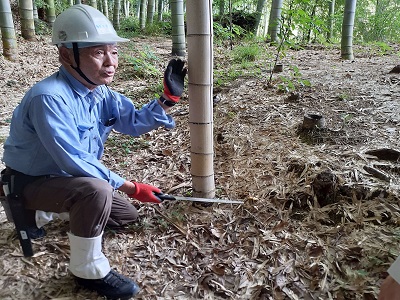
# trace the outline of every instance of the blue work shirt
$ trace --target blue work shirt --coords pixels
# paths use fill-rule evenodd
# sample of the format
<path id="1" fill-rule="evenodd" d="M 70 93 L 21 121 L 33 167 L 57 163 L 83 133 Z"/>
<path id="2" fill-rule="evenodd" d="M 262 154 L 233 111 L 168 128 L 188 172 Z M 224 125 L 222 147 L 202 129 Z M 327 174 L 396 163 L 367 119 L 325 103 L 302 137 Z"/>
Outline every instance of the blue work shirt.
<path id="1" fill-rule="evenodd" d="M 162 126 L 173 128 L 175 123 L 171 116 L 167 115 L 156 99 L 152 101 L 139 110 L 136 109 L 131 100 L 103 85 L 96 87 L 92 92 L 70 74 L 61 66 L 58 72 L 36 84 L 28 91 L 13 113 L 10 129 L 10 134 L 5 143 L 3 161 L 6 166 L 23 173 L 34 176 L 48 175 L 57 176 L 92 177 L 103 179 L 109 182 L 115 188 L 121 187 L 125 180 L 117 174 L 111 171 L 99 161 L 104 151 L 104 144 L 112 129 L 135 137 Z"/>

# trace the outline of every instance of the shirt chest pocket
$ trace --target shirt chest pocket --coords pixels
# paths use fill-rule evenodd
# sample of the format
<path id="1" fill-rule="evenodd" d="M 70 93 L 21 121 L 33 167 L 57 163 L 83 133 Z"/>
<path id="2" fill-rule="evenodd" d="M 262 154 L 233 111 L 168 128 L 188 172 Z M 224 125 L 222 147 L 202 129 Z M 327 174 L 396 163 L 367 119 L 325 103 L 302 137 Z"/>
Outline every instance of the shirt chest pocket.
<path id="1" fill-rule="evenodd" d="M 92 135 L 93 135 L 93 131 L 94 127 L 93 124 L 87 123 L 81 123 L 77 125 L 78 133 L 79 133 L 79 137 L 81 144 L 88 146 Z"/>

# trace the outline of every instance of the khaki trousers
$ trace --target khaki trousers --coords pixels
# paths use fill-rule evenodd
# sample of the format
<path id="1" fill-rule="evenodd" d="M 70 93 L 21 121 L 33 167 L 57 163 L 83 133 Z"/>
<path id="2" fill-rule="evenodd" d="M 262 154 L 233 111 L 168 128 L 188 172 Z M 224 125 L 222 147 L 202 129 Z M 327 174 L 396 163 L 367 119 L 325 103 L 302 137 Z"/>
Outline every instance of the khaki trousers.
<path id="1" fill-rule="evenodd" d="M 109 183 L 103 180 L 89 177 L 52 177 L 48 178 L 41 178 L 29 184 L 24 188 L 23 192 L 25 200 L 25 208 L 32 211 L 41 210 L 47 212 L 61 213 L 65 212 L 69 212 L 69 221 L 71 233 L 77 236 L 86 238 L 97 237 L 102 233 L 106 225 L 113 226 L 120 226 L 135 221 L 138 216 L 136 208 L 126 199 L 113 189 Z"/>

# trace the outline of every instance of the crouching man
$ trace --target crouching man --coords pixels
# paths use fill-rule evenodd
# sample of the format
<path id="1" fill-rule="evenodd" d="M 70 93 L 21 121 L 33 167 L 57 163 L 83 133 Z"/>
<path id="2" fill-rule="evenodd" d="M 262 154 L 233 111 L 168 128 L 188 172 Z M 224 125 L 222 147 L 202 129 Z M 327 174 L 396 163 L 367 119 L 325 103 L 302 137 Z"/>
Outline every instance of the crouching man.
<path id="1" fill-rule="evenodd" d="M 102 236 L 105 225 L 122 226 L 135 220 L 138 215 L 134 206 L 115 190 L 120 191 L 142 202 L 160 202 L 154 193 L 161 192 L 157 187 L 124 179 L 103 165 L 99 160 L 103 153 L 105 141 L 112 129 L 133 136 L 138 136 L 161 126 L 172 129 L 175 125 L 174 120 L 166 112 L 178 102 L 183 90 L 186 71 L 183 61 L 176 59 L 170 61 L 164 74 L 164 92 L 160 99 L 154 99 L 142 108 L 137 110 L 130 99 L 114 91 L 107 86 L 113 80 L 118 64 L 118 52 L 117 43 L 129 41 L 118 36 L 110 22 L 102 13 L 90 6 L 79 4 L 66 9 L 57 18 L 53 27 L 52 43 L 57 46 L 61 66 L 57 72 L 33 86 L 26 94 L 13 113 L 9 136 L 5 142 L 3 162 L 6 166 L 5 175 L 15 175 L 16 184 L 20 178 L 31 178 L 18 183 L 26 185 L 22 187 L 26 220 L 31 228 L 38 229 L 36 220 L 43 225 L 43 213 L 69 213 L 70 269 L 78 284 L 110 299 L 128 299 L 139 293 L 139 287 L 134 281 L 114 271 L 102 251 Z M 37 214 L 41 211 L 42 218 Z"/>

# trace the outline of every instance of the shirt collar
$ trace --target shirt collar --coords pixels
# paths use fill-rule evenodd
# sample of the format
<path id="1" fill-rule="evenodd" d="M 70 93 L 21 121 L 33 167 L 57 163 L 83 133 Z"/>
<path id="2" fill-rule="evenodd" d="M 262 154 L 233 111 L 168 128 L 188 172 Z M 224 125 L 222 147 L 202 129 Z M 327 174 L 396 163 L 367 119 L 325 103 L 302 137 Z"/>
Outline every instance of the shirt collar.
<path id="1" fill-rule="evenodd" d="M 60 66 L 59 70 L 62 77 L 66 79 L 69 83 L 71 87 L 79 96 L 84 97 L 88 96 L 89 93 L 93 92 L 93 94 L 98 94 L 103 95 L 102 91 L 101 86 L 97 86 L 93 91 L 90 90 L 74 77 L 68 72 L 64 66 Z"/>

